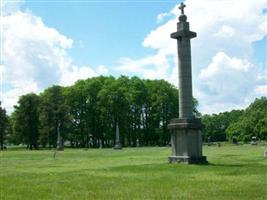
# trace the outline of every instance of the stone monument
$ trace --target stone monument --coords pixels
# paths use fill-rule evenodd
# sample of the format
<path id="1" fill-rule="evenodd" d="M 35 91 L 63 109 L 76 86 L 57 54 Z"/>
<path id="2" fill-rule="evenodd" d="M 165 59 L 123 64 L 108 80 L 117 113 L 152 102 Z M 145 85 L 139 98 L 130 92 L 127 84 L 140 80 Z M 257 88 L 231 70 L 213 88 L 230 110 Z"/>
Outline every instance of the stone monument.
<path id="1" fill-rule="evenodd" d="M 62 139 L 60 132 L 60 123 L 58 123 L 57 128 L 57 148 L 55 149 L 62 151 L 64 150 L 64 147 Z"/>
<path id="2" fill-rule="evenodd" d="M 195 38 L 197 33 L 190 31 L 189 24 L 187 21 L 187 17 L 184 13 L 185 4 L 181 3 L 179 7 L 181 11 L 181 15 L 179 17 L 179 21 L 177 24 L 177 32 L 171 34 L 171 38 L 176 39 L 178 46 L 178 51 L 179 91 L 179 118 L 172 119 L 168 127 L 171 132 L 171 138 L 172 154 L 169 158 L 169 163 L 182 163 L 186 164 L 197 163 L 207 163 L 206 157 L 202 155 L 202 140 L 201 131 L 202 125 L 200 119 L 194 117 L 193 112 L 193 105 L 192 84 L 191 61 L 191 48 L 190 39 Z"/>
<path id="3" fill-rule="evenodd" d="M 116 126 L 116 137 L 114 149 L 122 149 L 122 146 L 120 142 L 119 130 L 119 126 L 117 121 Z"/>

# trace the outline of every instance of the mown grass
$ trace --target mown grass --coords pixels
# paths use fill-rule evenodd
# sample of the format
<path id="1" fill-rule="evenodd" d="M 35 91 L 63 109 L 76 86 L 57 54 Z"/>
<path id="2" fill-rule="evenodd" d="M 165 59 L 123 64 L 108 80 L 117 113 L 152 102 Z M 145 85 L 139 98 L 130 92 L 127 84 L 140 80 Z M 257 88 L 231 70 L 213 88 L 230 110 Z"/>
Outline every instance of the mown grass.
<path id="1" fill-rule="evenodd" d="M 211 200 L 248 199 L 253 200 L 267 199 L 267 159 L 263 158 L 264 146 L 258 146 L 242 145 L 238 146 L 224 145 L 221 147 L 204 147 L 204 153 L 208 158 L 210 165 L 193 165 L 167 164 L 167 158 L 170 154 L 170 148 L 166 147 L 162 148 L 124 148 L 123 150 L 103 149 L 91 149 L 87 150 L 79 149 L 67 149 L 63 152 L 58 152 L 55 160 L 53 157 L 53 151 L 45 150 L 36 151 L 18 150 L 9 150 L 1 152 L 0 171 L 1 200 L 10 199 L 23 200 L 52 199 L 63 200 L 112 199 L 203 199 Z"/>

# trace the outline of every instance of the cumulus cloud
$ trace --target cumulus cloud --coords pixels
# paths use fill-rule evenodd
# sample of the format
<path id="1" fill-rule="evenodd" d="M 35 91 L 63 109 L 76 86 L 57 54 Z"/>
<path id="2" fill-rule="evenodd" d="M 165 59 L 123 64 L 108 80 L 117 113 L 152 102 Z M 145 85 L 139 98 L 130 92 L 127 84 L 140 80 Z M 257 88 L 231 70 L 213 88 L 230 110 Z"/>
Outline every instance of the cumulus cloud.
<path id="1" fill-rule="evenodd" d="M 171 16 L 171 13 L 161 13 L 159 14 L 158 14 L 157 18 L 157 22 L 160 23 L 164 21 L 165 18 L 166 20 L 166 18 Z"/>
<path id="2" fill-rule="evenodd" d="M 201 70 L 197 82 L 201 84 L 199 84 L 199 88 L 200 92 L 198 96 L 203 102 L 207 99 L 210 100 L 203 104 L 202 109 L 209 113 L 217 112 L 217 109 L 224 110 L 234 109 L 241 108 L 245 106 L 252 101 L 257 96 L 254 92 L 255 85 L 259 85 L 264 84 L 264 80 L 259 77 L 259 75 L 262 69 L 249 62 L 248 60 L 244 60 L 229 56 L 222 52 L 218 52 L 213 58 L 209 66 Z M 259 87 L 259 90 L 264 88 Z"/>
<path id="3" fill-rule="evenodd" d="M 17 102 L 18 97 L 26 93 L 33 92 L 37 93 L 46 87 L 55 84 L 70 85 L 79 79 L 83 79 L 98 75 L 92 68 L 86 66 L 80 67 L 74 65 L 71 58 L 68 54 L 68 50 L 72 47 L 73 43 L 72 39 L 60 33 L 55 29 L 47 26 L 43 23 L 42 19 L 29 11 L 25 12 L 16 9 L 15 4 L 8 12 L 1 16 L 1 23 L 3 27 L 3 33 L 0 37 L 3 49 L 1 57 L 3 80 L 2 78 L 3 86 L 2 105 L 7 109 L 9 113 L 13 110 L 13 105 Z M 102 66 L 102 72 L 104 69 Z"/>
<path id="4" fill-rule="evenodd" d="M 266 96 L 267 92 L 267 85 L 259 85 L 261 86 L 257 86 L 255 89 L 255 93 L 257 94 Z"/>
<path id="5" fill-rule="evenodd" d="M 14 105 L 16 105 L 18 98 L 21 95 L 32 92 L 36 93 L 39 92 L 39 89 L 36 82 L 32 82 L 31 80 L 27 82 L 26 82 L 20 87 L 14 87 L 11 89 L 4 92 L 3 99 L 3 105 L 7 110 L 9 114 L 12 110 Z"/>
<path id="6" fill-rule="evenodd" d="M 96 72 L 99 74 L 105 75 L 106 74 L 110 71 L 109 70 L 106 66 L 102 65 L 100 65 L 96 68 Z"/>
<path id="7" fill-rule="evenodd" d="M 2 16 L 6 15 L 11 14 L 17 11 L 24 2 L 24 0 L 11 0 L 13 1 L 7 0 L 1 0 L 0 4 L 1 12 L 1 16 Z"/>
<path id="8" fill-rule="evenodd" d="M 217 0 L 213 1 L 207 0 L 198 1 L 192 0 L 185 0 L 187 6 L 185 11 L 192 30 L 198 32 L 198 37 L 192 41 L 192 58 L 194 95 L 199 101 L 200 105 L 199 110 L 205 113 L 218 112 L 235 108 L 240 108 L 248 104 L 260 91 L 264 91 L 260 85 L 266 84 L 266 82 L 258 80 L 266 66 L 254 62 L 252 58 L 253 49 L 252 44 L 263 39 L 267 32 L 266 26 L 267 22 L 267 14 L 262 11 L 267 7 L 264 1 L 245 0 L 239 1 Z M 142 44 L 146 48 L 151 48 L 157 51 L 154 55 L 150 55 L 139 59 L 124 58 L 118 69 L 122 71 L 129 71 L 134 70 L 146 77 L 148 73 L 154 78 L 164 78 L 177 86 L 177 51 L 176 42 L 170 38 L 170 33 L 175 32 L 179 12 L 177 4 L 169 13 L 163 13 L 158 15 L 158 20 L 162 20 L 167 16 L 173 16 L 167 21 L 150 32 L 144 39 Z M 164 60 L 165 62 L 155 64 L 155 60 Z M 220 83 L 224 80 L 226 80 L 223 85 Z M 220 87 L 224 90 L 219 91 Z M 241 95 L 236 96 L 237 92 Z M 258 87 L 262 89 L 255 89 Z"/>
<path id="9" fill-rule="evenodd" d="M 72 66 L 72 69 L 64 72 L 60 78 L 60 84 L 66 86 L 68 86 L 74 84 L 77 80 L 81 79 L 85 79 L 93 77 L 98 75 L 92 68 L 85 66 L 82 67 Z"/>
<path id="10" fill-rule="evenodd" d="M 3 67 L 3 87 L 5 88 L 9 87 L 9 90 L 5 91 L 3 95 L 3 106 L 11 111 L 13 103 L 17 101 L 18 97 L 23 94 L 30 92 L 38 92 L 41 88 L 57 81 L 58 77 L 60 77 L 61 70 L 63 70 L 70 64 L 71 60 L 67 57 L 66 49 L 71 47 L 72 43 L 72 40 L 58 33 L 55 29 L 46 27 L 40 18 L 35 16 L 29 12 L 26 13 L 18 11 L 17 12 L 3 16 L 1 18 L 3 29 L 3 34 L 1 38 L 3 45 L 2 59 Z"/>
<path id="11" fill-rule="evenodd" d="M 115 69 L 122 71 L 121 72 L 127 73 L 132 72 L 130 73 L 137 72 L 145 78 L 149 79 L 166 78 L 167 78 L 167 76 L 165 72 L 170 68 L 168 58 L 164 52 L 159 51 L 156 55 L 150 56 L 136 60 L 128 58 L 121 58 L 119 63 L 121 64 Z"/>

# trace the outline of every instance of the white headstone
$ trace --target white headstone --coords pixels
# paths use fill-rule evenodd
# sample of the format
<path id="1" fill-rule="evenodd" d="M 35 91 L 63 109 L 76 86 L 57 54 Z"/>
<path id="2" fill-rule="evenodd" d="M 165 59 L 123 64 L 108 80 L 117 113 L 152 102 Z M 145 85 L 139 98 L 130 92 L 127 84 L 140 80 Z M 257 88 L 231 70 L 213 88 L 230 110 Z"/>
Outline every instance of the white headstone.
<path id="1" fill-rule="evenodd" d="M 264 158 L 267 158 L 267 150 L 265 150 L 264 154 Z"/>

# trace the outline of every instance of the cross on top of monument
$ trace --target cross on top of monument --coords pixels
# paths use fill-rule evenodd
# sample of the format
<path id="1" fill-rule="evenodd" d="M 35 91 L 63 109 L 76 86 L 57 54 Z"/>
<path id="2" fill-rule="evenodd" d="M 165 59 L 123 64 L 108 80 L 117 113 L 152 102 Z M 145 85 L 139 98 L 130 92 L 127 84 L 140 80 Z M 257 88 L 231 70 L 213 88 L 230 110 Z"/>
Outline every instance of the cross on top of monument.
<path id="1" fill-rule="evenodd" d="M 184 8 L 187 6 L 182 2 L 178 8 L 181 10 L 181 14 L 184 15 Z"/>

